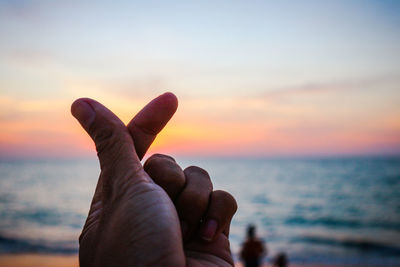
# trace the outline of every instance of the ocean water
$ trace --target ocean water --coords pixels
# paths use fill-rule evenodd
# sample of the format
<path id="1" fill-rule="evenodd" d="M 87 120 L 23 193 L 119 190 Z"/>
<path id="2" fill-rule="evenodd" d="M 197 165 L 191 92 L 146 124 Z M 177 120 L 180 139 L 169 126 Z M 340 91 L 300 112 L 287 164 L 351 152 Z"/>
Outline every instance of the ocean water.
<path id="1" fill-rule="evenodd" d="M 214 188 L 229 191 L 236 198 L 239 208 L 232 223 L 230 236 L 232 250 L 236 256 L 245 236 L 246 226 L 250 223 L 257 225 L 257 234 L 265 241 L 268 251 L 266 262 L 279 252 L 285 251 L 292 263 L 354 264 L 376 266 L 400 266 L 400 157 L 377 158 L 366 157 L 361 158 L 289 159 L 237 158 L 177 158 L 182 167 L 196 165 L 204 168 L 209 172 L 214 184 Z M 93 160 L 0 160 L 0 253 L 59 253 L 64 254 L 77 253 L 78 249 L 77 239 L 85 219 L 98 176 L 99 170 L 97 161 Z"/>

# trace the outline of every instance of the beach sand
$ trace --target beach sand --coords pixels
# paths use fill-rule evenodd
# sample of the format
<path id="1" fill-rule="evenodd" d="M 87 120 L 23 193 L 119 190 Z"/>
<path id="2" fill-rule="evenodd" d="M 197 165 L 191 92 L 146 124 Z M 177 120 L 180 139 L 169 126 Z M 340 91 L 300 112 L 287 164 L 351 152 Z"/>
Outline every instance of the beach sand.
<path id="1" fill-rule="evenodd" d="M 0 255 L 0 266 L 5 267 L 79 267 L 78 259 L 78 255 L 54 255 L 32 254 L 7 254 L 3 255 Z M 320 265 L 318 264 L 306 265 L 290 264 L 291 267 L 333 267 L 333 265 Z M 236 263 L 234 267 L 243 267 L 242 263 Z M 265 265 L 262 267 L 268 267 L 271 265 Z"/>
<path id="2" fill-rule="evenodd" d="M 7 254 L 5 255 L 0 255 L 0 266 L 5 267 L 40 267 L 38 266 L 45 267 L 79 267 L 78 256 L 76 255 L 53 255 L 31 254 Z"/>

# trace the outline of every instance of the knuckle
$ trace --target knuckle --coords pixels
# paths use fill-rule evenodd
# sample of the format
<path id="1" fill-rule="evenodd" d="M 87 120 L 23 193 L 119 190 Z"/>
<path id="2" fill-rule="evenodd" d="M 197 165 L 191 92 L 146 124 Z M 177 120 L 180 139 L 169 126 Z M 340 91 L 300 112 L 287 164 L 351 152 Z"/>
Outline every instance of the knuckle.
<path id="1" fill-rule="evenodd" d="M 96 150 L 99 152 L 100 152 L 106 149 L 106 148 L 109 144 L 109 139 L 111 139 L 113 137 L 114 133 L 113 128 L 107 125 L 102 128 L 101 131 L 96 131 L 93 138 L 96 146 Z"/>
<path id="2" fill-rule="evenodd" d="M 178 186 L 183 186 L 185 183 L 185 178 L 182 171 L 178 165 L 171 165 L 173 166 L 168 166 L 167 168 L 164 176 L 167 183 Z"/>
<path id="3" fill-rule="evenodd" d="M 124 131 L 123 131 L 122 127 L 113 123 L 108 124 L 101 127 L 101 130 L 97 130 L 94 135 L 94 140 L 96 147 L 97 153 L 101 153 L 108 150 L 117 144 L 119 144 L 122 139 Z"/>
<path id="4" fill-rule="evenodd" d="M 207 209 L 209 196 L 197 191 L 185 191 L 181 196 L 179 205 L 185 210 L 191 213 L 197 213 L 201 212 L 201 213 Z"/>
<path id="5" fill-rule="evenodd" d="M 164 172 L 160 173 L 156 173 L 155 172 L 153 176 L 151 176 L 155 182 L 165 188 L 170 188 L 175 190 L 173 191 L 180 190 L 185 184 L 185 179 L 183 174 L 184 173 L 170 169 Z"/>
<path id="6" fill-rule="evenodd" d="M 146 160 L 148 161 L 152 161 L 157 159 L 163 156 L 161 155 L 163 154 L 159 154 L 157 153 L 152 155 Z"/>
<path id="7" fill-rule="evenodd" d="M 219 199 L 219 201 L 221 201 L 225 207 L 232 211 L 233 214 L 237 211 L 238 207 L 236 199 L 229 193 L 225 191 L 221 190 L 217 190 L 213 192 L 213 198 L 215 199 Z"/>
<path id="8" fill-rule="evenodd" d="M 168 160 L 170 160 L 174 162 L 175 162 L 175 159 L 172 157 L 168 155 L 157 153 L 153 155 L 152 156 L 152 157 L 156 157 L 161 158 Z"/>
<path id="9" fill-rule="evenodd" d="M 195 166 L 190 166 L 188 167 L 184 170 L 185 174 L 199 174 L 208 178 L 209 180 L 210 178 L 210 177 L 207 171 L 199 167 Z"/>
<path id="10" fill-rule="evenodd" d="M 146 162 L 144 166 L 144 170 L 148 173 L 155 183 L 162 187 L 165 191 L 176 193 L 181 190 L 185 184 L 185 177 L 183 172 L 179 165 L 173 161 L 168 158 L 162 156 L 154 155 L 149 158 Z"/>
<path id="11" fill-rule="evenodd" d="M 171 162 L 171 161 L 167 159 L 167 158 L 160 154 L 155 154 L 146 160 L 146 161 L 144 165 L 144 169 L 147 171 L 151 171 L 155 169 L 163 168 Z"/>
<path id="12" fill-rule="evenodd" d="M 148 172 L 149 171 L 153 168 L 154 168 L 155 163 L 157 163 L 157 157 L 154 155 L 153 155 L 147 159 L 143 166 L 144 170 Z"/>

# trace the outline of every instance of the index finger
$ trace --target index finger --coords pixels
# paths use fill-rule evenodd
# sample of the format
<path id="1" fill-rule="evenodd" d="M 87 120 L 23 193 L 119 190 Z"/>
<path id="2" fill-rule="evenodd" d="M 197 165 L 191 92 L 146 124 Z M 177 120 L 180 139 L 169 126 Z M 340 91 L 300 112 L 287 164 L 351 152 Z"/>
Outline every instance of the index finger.
<path id="1" fill-rule="evenodd" d="M 141 160 L 159 132 L 160 132 L 172 117 L 174 114 L 178 106 L 178 101 L 176 97 L 173 93 L 167 92 L 154 99 L 149 103 L 131 120 L 127 126 L 135 146 L 136 152 L 140 160 Z"/>

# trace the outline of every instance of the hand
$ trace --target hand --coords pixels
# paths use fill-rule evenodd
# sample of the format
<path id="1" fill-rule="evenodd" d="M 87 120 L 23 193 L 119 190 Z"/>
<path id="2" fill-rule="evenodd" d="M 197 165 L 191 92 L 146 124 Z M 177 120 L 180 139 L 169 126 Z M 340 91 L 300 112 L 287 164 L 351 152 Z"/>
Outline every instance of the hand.
<path id="1" fill-rule="evenodd" d="M 176 98 L 171 94 L 166 94 L 154 100 L 141 111 L 131 122 L 127 127 L 110 111 L 96 101 L 89 99 L 78 99 L 71 107 L 72 113 L 79 121 L 95 142 L 101 168 L 101 172 L 86 223 L 80 237 L 80 262 L 82 266 L 183 266 L 187 263 L 191 265 L 217 265 L 221 263 L 230 264 L 226 260 L 215 255 L 204 260 L 186 258 L 184 253 L 179 219 L 175 208 L 170 198 L 163 189 L 154 182 L 144 170 L 140 162 L 141 158 L 157 134 L 164 126 L 176 109 Z M 218 243 L 216 237 L 210 245 Z M 208 255 L 206 250 L 202 255 Z"/>
<path id="2" fill-rule="evenodd" d="M 217 266 L 226 266 L 233 265 L 228 238 L 231 219 L 236 211 L 237 207 L 236 201 L 229 193 L 220 190 L 214 191 L 209 175 L 206 171 L 198 167 L 192 166 L 187 168 L 183 171 L 172 157 L 159 154 L 155 154 L 147 160 L 144 166 L 145 171 L 151 176 L 154 182 L 163 188 L 174 202 L 180 219 L 184 242 L 184 249 L 186 257 L 186 262 L 188 266 L 209 266 L 210 263 Z"/>

